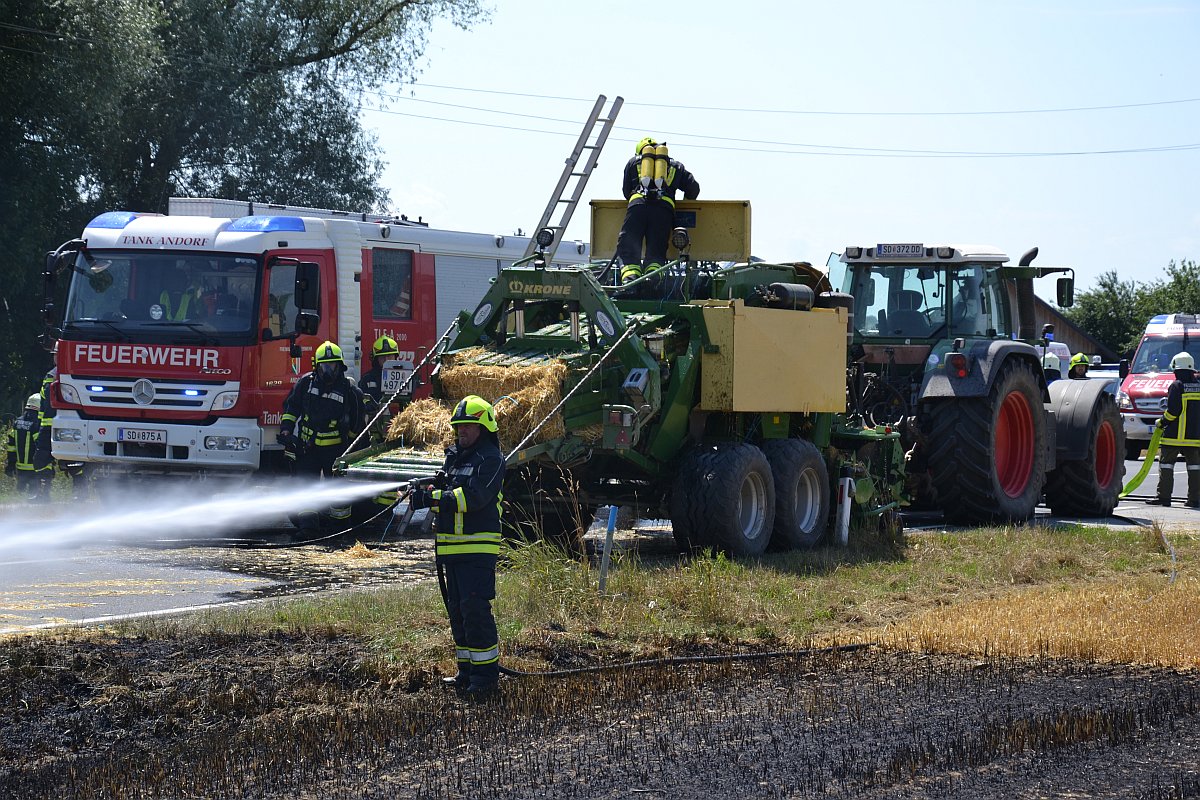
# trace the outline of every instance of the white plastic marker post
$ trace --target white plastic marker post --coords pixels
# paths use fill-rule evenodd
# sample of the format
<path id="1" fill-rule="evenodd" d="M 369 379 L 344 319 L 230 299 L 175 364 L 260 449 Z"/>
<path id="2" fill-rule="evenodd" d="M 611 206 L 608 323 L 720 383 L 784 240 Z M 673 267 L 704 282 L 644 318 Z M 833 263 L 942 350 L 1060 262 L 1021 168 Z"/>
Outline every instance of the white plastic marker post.
<path id="1" fill-rule="evenodd" d="M 599 591 L 602 595 L 605 590 L 616 521 L 618 509 L 617 505 L 610 505 L 609 510 L 605 542 L 602 556 L 599 581 Z"/>
<path id="2" fill-rule="evenodd" d="M 839 544 L 844 547 L 848 545 L 849 523 L 850 506 L 853 501 L 854 483 L 849 467 L 843 467 L 840 472 L 838 484 L 838 503 L 836 525 L 836 532 Z"/>

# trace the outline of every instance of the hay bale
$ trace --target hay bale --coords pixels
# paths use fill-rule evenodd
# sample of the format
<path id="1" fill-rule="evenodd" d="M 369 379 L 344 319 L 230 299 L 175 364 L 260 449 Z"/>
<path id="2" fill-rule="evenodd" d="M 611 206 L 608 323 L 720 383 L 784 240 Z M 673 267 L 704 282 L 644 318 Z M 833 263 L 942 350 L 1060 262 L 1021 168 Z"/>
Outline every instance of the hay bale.
<path id="1" fill-rule="evenodd" d="M 401 440 L 406 446 L 417 447 L 446 447 L 454 441 L 454 434 L 449 422 L 452 410 L 437 400 L 426 398 L 415 401 L 407 406 L 392 420 L 387 432 L 388 441 Z"/>
<path id="2" fill-rule="evenodd" d="M 480 348 L 474 348 L 449 356 L 438 375 L 445 397 L 445 403 L 428 399 L 413 402 L 393 420 L 388 432 L 389 441 L 401 438 L 408 445 L 447 445 L 455 438 L 449 422 L 453 407 L 464 397 L 476 394 L 494 404 L 502 450 L 511 451 L 560 402 L 562 382 L 567 373 L 567 366 L 562 360 L 554 360 L 541 365 L 501 366 L 478 364 L 471 360 L 489 352 Z M 538 431 L 533 443 L 564 436 L 565 430 L 561 414 L 557 414 Z"/>

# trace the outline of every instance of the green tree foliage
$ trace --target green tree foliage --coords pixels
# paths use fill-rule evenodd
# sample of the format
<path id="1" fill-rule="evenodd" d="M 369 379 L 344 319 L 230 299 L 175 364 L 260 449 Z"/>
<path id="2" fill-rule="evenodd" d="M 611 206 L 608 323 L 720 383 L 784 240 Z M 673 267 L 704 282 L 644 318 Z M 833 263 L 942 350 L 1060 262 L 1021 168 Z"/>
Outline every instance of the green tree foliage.
<path id="1" fill-rule="evenodd" d="M 1186 259 L 1178 264 L 1173 261 L 1168 264 L 1165 278 L 1142 283 L 1120 280 L 1115 270 L 1100 275 L 1095 289 L 1077 293 L 1074 306 L 1064 312 L 1069 319 L 1123 356 L 1130 356 L 1140 341 L 1148 320 L 1155 315 L 1169 313 L 1200 313 L 1200 264 Z"/>
<path id="2" fill-rule="evenodd" d="M 120 209 L 164 212 L 171 195 L 208 196 L 377 211 L 387 204 L 379 148 L 357 121 L 361 92 L 411 78 L 424 51 L 432 24 L 441 18 L 465 28 L 487 17 L 481 0 L 0 0 L 0 246 L 9 260 L 0 305 L 0 401 L 7 407 L 37 384 L 51 360 L 39 348 L 42 264 L 45 252 L 81 232 L 83 224 L 98 211 Z"/>

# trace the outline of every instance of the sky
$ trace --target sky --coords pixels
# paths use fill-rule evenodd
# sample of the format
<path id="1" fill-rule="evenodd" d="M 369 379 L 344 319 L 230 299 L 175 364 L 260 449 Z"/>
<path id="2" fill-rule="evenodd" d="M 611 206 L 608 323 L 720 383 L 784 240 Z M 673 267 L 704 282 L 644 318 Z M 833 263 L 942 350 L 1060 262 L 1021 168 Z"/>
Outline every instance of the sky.
<path id="1" fill-rule="evenodd" d="M 598 94 L 625 101 L 565 238 L 589 240 L 588 200 L 619 198 L 622 168 L 643 134 L 664 141 L 701 184 L 700 199 L 750 200 L 752 211 L 752 253 L 769 261 L 807 260 L 819 265 L 846 246 L 890 242 L 995 244 L 1015 260 L 1032 245 L 1041 248 L 1036 264 L 1074 266 L 1078 291 L 1088 289 L 1106 271 L 1140 283 L 1162 278 L 1169 262 L 1200 259 L 1200 0 L 1129 2 L 1096 0 L 773 2 L 763 0 L 670 2 L 493 0 L 491 18 L 466 30 L 437 23 L 414 81 L 364 95 L 363 125 L 377 136 L 394 211 L 449 229 L 509 234 L 535 227 Z M 1053 286 L 1044 279 L 1037 292 L 1053 299 Z"/>

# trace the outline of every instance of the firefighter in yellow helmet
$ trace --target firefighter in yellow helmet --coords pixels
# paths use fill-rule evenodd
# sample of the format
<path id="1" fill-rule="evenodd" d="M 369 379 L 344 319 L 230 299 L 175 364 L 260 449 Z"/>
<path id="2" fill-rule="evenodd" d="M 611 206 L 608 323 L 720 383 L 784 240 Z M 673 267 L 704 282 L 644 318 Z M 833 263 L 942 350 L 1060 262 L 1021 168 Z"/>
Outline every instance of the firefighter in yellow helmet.
<path id="1" fill-rule="evenodd" d="M 1086 354 L 1081 352 L 1075 354 L 1070 360 L 1069 364 L 1068 379 L 1079 380 L 1088 379 L 1088 370 L 1090 366 L 1090 357 Z"/>
<path id="2" fill-rule="evenodd" d="M 40 417 L 41 398 L 39 394 L 32 394 L 26 400 L 22 413 L 14 422 L 9 432 L 6 447 L 5 475 L 15 476 L 18 492 L 34 502 L 49 502 L 51 483 L 53 479 L 53 462 L 41 464 L 36 457 L 39 439 L 43 435 Z M 48 429 L 44 436 L 49 436 Z"/>
<path id="3" fill-rule="evenodd" d="M 666 263 L 668 241 L 675 222 L 676 191 L 682 191 L 686 200 L 694 200 L 699 196 L 700 185 L 694 176 L 679 162 L 668 157 L 666 143 L 658 143 L 646 135 L 635 146 L 635 154 L 624 167 L 622 192 L 628 203 L 625 217 L 618 236 L 616 255 L 621 263 L 621 283 L 627 283 Z"/>
<path id="4" fill-rule="evenodd" d="M 364 373 L 358 384 L 363 395 L 367 419 L 373 419 L 378 411 L 381 403 L 391 395 L 392 391 L 384 392 L 384 364 L 390 360 L 395 361 L 399 359 L 398 345 L 392 337 L 383 335 L 376 339 L 372 347 L 372 369 Z M 381 441 L 391 418 L 384 414 L 372 429 L 371 433 L 373 441 Z"/>
<path id="5" fill-rule="evenodd" d="M 1155 426 L 1162 429 L 1159 453 L 1159 475 L 1157 495 L 1146 502 L 1156 505 L 1169 506 L 1172 498 L 1175 462 L 1181 455 L 1187 466 L 1188 489 L 1185 505 L 1190 508 L 1200 508 L 1200 384 L 1197 380 L 1194 358 L 1187 352 L 1180 352 L 1171 359 L 1170 365 L 1176 377 L 1168 389 L 1166 410 Z"/>
<path id="6" fill-rule="evenodd" d="M 313 370 L 300 378 L 284 401 L 278 442 L 284 446 L 287 458 L 292 462 L 294 474 L 316 479 L 332 476 L 333 465 L 364 425 L 364 410 L 361 390 L 346 376 L 346 367 L 340 346 L 328 340 L 316 348 L 313 355 Z M 314 533 L 320 528 L 317 511 L 302 511 L 292 517 L 302 535 Z M 347 520 L 350 515 L 349 507 L 336 506 L 329 509 L 329 516 L 336 521 Z"/>
<path id="7" fill-rule="evenodd" d="M 505 464 L 497 436 L 498 428 L 492 405 L 477 395 L 466 396 L 455 408 L 451 420 L 457 441 L 447 449 L 440 480 L 433 488 L 415 487 L 411 500 L 414 508 L 431 508 L 436 515 L 436 566 L 456 648 L 457 674 L 445 681 L 471 698 L 485 698 L 495 691 L 499 677 L 498 633 L 490 605 L 495 596 L 495 572 L 501 544 L 501 503 Z"/>

